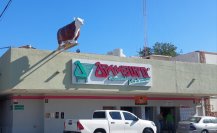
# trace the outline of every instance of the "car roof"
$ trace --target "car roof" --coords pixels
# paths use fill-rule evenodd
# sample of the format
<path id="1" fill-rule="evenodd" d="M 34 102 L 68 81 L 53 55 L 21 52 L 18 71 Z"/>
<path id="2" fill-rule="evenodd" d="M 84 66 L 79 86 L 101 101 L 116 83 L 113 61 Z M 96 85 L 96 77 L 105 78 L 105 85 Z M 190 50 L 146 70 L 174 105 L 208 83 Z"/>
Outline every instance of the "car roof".
<path id="1" fill-rule="evenodd" d="M 129 111 L 121 110 L 95 110 L 94 112 L 102 111 L 105 112 L 115 112 L 113 111 L 122 112 L 127 112 Z"/>
<path id="2" fill-rule="evenodd" d="M 208 118 L 217 118 L 217 117 L 211 116 L 193 116 L 191 117 L 195 117 Z"/>

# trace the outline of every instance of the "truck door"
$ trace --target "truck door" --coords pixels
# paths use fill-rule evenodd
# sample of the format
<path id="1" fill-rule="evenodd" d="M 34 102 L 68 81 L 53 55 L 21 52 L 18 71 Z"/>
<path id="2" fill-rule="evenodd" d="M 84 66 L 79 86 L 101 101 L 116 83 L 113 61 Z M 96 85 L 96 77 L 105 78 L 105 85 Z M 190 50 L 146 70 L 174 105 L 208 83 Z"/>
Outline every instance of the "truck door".
<path id="1" fill-rule="evenodd" d="M 110 119 L 108 119 L 110 128 L 110 133 L 124 133 L 124 119 L 123 121 L 120 113 L 121 112 L 115 111 L 110 111 L 109 113 Z"/>
<path id="2" fill-rule="evenodd" d="M 124 133 L 141 133 L 142 131 L 142 127 L 139 127 L 138 120 L 138 118 L 130 113 L 127 112 L 123 112 L 124 120 L 125 118 L 124 123 Z"/>

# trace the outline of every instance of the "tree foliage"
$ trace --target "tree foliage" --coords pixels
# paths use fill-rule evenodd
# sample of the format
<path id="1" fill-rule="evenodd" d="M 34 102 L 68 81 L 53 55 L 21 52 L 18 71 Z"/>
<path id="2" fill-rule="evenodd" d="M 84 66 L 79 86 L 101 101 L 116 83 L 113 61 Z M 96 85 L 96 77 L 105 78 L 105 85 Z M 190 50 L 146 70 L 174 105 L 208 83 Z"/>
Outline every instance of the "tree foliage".
<path id="1" fill-rule="evenodd" d="M 143 49 L 140 48 L 140 51 L 138 52 L 140 57 L 143 57 L 148 56 L 152 54 L 151 49 L 150 47 L 143 47 Z"/>
<path id="2" fill-rule="evenodd" d="M 143 57 L 148 56 L 153 54 L 156 55 L 160 55 L 171 56 L 173 57 L 178 55 L 177 51 L 176 53 L 177 48 L 176 46 L 170 43 L 162 43 L 156 42 L 152 48 L 148 47 L 144 47 L 141 51 L 141 48 L 139 52 L 138 52 L 140 57 Z"/>

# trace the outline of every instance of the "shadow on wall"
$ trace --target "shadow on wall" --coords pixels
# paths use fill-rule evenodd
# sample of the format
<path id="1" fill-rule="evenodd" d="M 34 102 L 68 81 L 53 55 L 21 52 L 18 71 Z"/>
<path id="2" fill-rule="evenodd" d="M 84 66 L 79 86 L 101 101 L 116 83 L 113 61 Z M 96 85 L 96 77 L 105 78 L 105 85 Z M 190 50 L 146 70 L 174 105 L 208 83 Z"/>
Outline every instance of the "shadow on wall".
<path id="1" fill-rule="evenodd" d="M 27 56 L 22 56 L 24 57 L 19 58 L 11 63 L 13 73 L 11 82 L 9 87 L 12 88 L 18 84 L 22 81 L 41 67 L 51 60 L 59 54 L 62 52 L 60 51 L 56 51 L 56 50 L 52 52 L 36 63 L 30 67 L 29 60 Z M 53 74 L 51 78 L 50 76 L 47 80 L 47 82 L 53 78 Z"/>
<path id="2" fill-rule="evenodd" d="M 27 72 L 29 71 L 29 66 L 30 68 L 28 57 L 26 56 L 24 56 L 16 60 L 11 63 L 13 73 L 12 74 L 14 75 L 11 75 L 12 79 L 10 83 L 10 86 L 8 87 L 12 88 L 21 82 L 23 79 L 21 79 L 21 76 Z"/>
<path id="3" fill-rule="evenodd" d="M 72 88 L 72 73 L 71 75 L 72 67 L 71 60 L 69 61 L 65 64 L 65 70 L 63 70 L 63 72 L 65 75 L 63 80 L 63 84 L 64 84 L 66 89 L 68 89 Z"/>

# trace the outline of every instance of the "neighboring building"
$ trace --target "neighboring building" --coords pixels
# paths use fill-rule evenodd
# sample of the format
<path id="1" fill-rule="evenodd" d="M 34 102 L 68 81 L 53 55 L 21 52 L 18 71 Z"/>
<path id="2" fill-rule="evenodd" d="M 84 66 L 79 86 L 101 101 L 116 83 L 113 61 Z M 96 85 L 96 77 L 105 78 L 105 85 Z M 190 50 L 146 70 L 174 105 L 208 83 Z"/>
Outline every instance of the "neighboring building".
<path id="1" fill-rule="evenodd" d="M 180 55 L 172 58 L 172 60 L 186 62 L 202 63 L 209 64 L 213 64 L 217 65 L 217 53 L 209 52 L 200 51 L 197 51 L 193 52 L 185 54 Z"/>
<path id="2" fill-rule="evenodd" d="M 115 49 L 112 51 L 107 52 L 107 55 L 110 55 L 122 57 L 126 57 L 127 56 L 123 53 L 123 49 L 118 48 L 116 49 Z"/>
<path id="3" fill-rule="evenodd" d="M 93 111 L 99 109 L 118 109 L 127 110 L 134 113 L 141 118 L 156 121 L 156 117 L 161 111 L 165 115 L 170 111 L 174 114 L 176 123 L 187 118 L 192 115 L 199 115 L 204 114 L 202 99 L 215 95 L 217 95 L 217 65 L 211 65 L 199 63 L 193 63 L 173 61 L 168 61 L 152 59 L 132 58 L 126 58 L 108 55 L 104 55 L 77 53 L 72 53 L 56 51 L 43 51 L 34 49 L 16 48 L 12 48 L 5 53 L 0 59 L 0 133 L 59 133 L 63 131 L 64 125 L 64 119 L 70 118 L 74 119 L 83 118 L 90 118 Z M 212 111 L 216 111 L 214 108 Z"/>
<path id="4" fill-rule="evenodd" d="M 176 57 L 173 57 L 172 60 L 177 61 L 187 62 L 200 63 L 208 64 L 217 65 L 217 53 L 211 52 L 200 51 L 196 51 L 194 52 L 193 52 L 185 54 L 180 55 Z M 214 96 L 204 98 L 205 111 L 205 115 L 214 116 L 216 116 L 217 118 L 217 98 L 214 93 Z"/>

